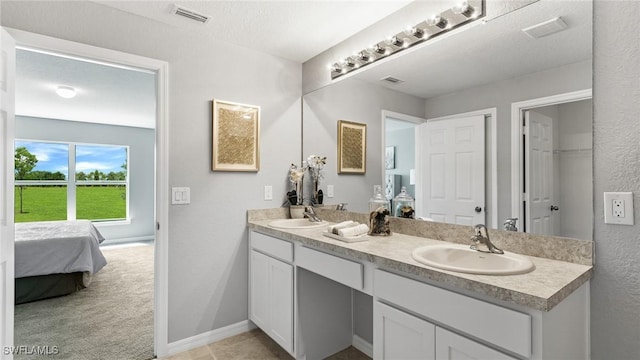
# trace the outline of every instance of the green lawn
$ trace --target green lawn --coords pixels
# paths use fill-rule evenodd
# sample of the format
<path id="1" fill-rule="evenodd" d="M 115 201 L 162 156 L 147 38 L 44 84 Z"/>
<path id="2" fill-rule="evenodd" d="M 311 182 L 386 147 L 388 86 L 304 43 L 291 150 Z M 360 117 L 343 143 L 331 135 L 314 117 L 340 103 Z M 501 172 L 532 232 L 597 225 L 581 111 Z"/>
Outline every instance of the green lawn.
<path id="1" fill-rule="evenodd" d="M 23 213 L 20 213 L 20 189 L 16 185 L 15 192 L 15 222 L 47 221 L 52 220 L 67 220 L 66 200 L 67 196 L 67 188 L 50 186 L 40 187 L 25 187 L 23 191 Z M 76 190 L 76 218 L 93 220 L 104 219 L 126 219 L 126 202 L 124 197 L 125 187 L 107 186 L 79 186 Z"/>

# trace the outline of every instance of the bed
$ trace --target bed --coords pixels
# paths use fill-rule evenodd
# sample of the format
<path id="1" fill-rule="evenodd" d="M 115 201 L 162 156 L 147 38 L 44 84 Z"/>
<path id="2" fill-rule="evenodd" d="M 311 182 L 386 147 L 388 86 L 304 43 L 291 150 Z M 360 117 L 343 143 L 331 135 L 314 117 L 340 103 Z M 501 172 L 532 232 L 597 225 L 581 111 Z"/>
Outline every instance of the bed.
<path id="1" fill-rule="evenodd" d="M 15 223 L 15 303 L 19 304 L 69 294 L 88 286 L 94 274 L 104 267 L 107 263 L 99 247 L 104 238 L 91 222 L 86 219 L 76 221 L 57 221 L 22 223 Z"/>

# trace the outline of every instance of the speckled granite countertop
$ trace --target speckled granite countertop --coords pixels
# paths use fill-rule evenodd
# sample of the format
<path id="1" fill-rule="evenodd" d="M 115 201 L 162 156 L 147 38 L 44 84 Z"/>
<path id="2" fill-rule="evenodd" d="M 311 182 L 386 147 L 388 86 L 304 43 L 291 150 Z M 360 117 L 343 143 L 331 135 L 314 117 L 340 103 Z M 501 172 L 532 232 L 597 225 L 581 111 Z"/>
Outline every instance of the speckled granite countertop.
<path id="1" fill-rule="evenodd" d="M 442 243 L 442 241 L 396 233 L 389 237 L 372 237 L 369 241 L 346 243 L 323 236 L 321 233 L 324 228 L 299 229 L 277 229 L 267 226 L 272 219 L 248 219 L 248 228 L 269 235 L 348 257 L 373 263 L 381 268 L 411 275 L 416 278 L 440 283 L 452 288 L 459 288 L 496 299 L 521 305 L 543 311 L 549 311 L 592 277 L 593 266 L 530 256 L 536 267 L 534 271 L 526 274 L 505 276 L 475 275 L 441 270 L 424 265 L 414 260 L 411 254 L 415 248 L 427 245 Z"/>

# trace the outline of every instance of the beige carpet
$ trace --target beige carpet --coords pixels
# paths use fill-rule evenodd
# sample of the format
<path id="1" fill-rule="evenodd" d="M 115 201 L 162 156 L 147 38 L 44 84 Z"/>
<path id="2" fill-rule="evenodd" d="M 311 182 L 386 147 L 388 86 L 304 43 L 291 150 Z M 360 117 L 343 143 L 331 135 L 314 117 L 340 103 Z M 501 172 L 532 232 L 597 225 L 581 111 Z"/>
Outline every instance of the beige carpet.
<path id="1" fill-rule="evenodd" d="M 15 309 L 15 345 L 58 347 L 59 354 L 54 356 L 20 355 L 15 356 L 16 360 L 28 359 L 115 360 L 143 360 L 153 358 L 153 245 L 109 248 L 105 247 L 103 251 L 108 263 L 95 277 L 89 287 L 67 296 L 18 305 Z"/>

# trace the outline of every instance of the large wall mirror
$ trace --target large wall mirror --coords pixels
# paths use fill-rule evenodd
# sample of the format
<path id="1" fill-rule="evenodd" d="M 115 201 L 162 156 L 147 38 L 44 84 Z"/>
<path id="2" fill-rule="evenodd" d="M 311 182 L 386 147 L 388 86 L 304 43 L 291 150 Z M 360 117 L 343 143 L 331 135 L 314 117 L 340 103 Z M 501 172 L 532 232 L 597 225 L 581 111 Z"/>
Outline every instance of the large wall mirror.
<path id="1" fill-rule="evenodd" d="M 317 154 L 329 157 L 325 177 L 319 187 L 334 186 L 334 198 L 326 199 L 328 203 L 347 202 L 349 210 L 366 212 L 374 185 L 384 184 L 396 195 L 402 185 L 416 200 L 416 215 L 435 221 L 463 224 L 484 223 L 493 228 L 502 228 L 506 219 L 517 216 L 517 230 L 591 240 L 593 225 L 591 88 L 592 84 L 592 3 L 588 1 L 554 1 L 540 0 L 506 14 L 475 23 L 453 34 L 398 55 L 380 64 L 371 65 L 329 85 L 306 94 L 303 99 L 303 155 Z M 345 120 L 367 124 L 366 175 L 336 174 L 337 120 Z M 531 35 L 522 31 L 532 27 Z"/>

